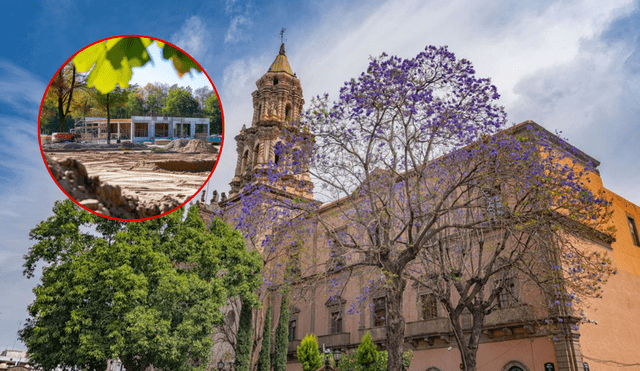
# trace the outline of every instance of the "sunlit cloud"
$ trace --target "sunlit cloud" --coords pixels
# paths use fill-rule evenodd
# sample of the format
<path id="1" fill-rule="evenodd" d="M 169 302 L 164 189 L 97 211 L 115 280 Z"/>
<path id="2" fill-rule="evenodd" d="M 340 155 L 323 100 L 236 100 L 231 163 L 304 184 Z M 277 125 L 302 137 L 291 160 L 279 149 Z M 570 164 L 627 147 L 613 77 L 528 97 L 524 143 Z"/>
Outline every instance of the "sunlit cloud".
<path id="1" fill-rule="evenodd" d="M 169 41 L 184 50 L 197 60 L 205 57 L 211 44 L 208 38 L 210 31 L 209 31 L 200 17 L 194 15 L 185 21 L 180 30 L 172 34 Z"/>
<path id="2" fill-rule="evenodd" d="M 247 16 L 243 15 L 237 15 L 232 18 L 231 23 L 227 31 L 225 38 L 225 43 L 233 43 L 248 39 L 248 35 L 246 33 L 246 27 L 251 24 L 251 20 Z"/>

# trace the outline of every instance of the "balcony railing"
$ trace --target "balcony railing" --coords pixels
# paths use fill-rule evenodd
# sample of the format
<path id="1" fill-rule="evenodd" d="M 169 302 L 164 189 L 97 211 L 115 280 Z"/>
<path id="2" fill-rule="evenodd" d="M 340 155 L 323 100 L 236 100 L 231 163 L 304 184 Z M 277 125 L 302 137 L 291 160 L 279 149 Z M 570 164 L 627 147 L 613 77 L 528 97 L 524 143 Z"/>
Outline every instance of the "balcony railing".
<path id="1" fill-rule="evenodd" d="M 360 339 L 364 336 L 366 332 L 370 333 L 373 341 L 376 342 L 386 342 L 386 328 L 384 327 L 374 327 L 376 328 L 360 329 L 358 331 Z"/>
<path id="2" fill-rule="evenodd" d="M 414 337 L 427 335 L 432 334 L 443 334 L 447 333 L 451 331 L 450 320 L 446 317 L 440 317 L 427 320 L 420 321 L 410 322 L 406 324 L 406 329 L 405 336 L 411 338 L 409 337 Z"/>
<path id="3" fill-rule="evenodd" d="M 346 346 L 350 344 L 350 333 L 346 332 L 342 332 L 344 333 L 339 333 L 326 335 L 318 336 L 318 343 L 321 347 L 323 343 L 327 347 L 331 348 L 332 347 L 342 347 Z"/>
<path id="4" fill-rule="evenodd" d="M 498 309 L 494 311 L 485 317 L 484 326 L 493 326 L 506 324 L 513 323 L 522 323 L 530 321 L 534 318 L 532 308 L 527 305 L 522 305 L 513 307 Z"/>
<path id="5" fill-rule="evenodd" d="M 301 341 L 302 340 L 294 340 L 296 339 L 289 341 L 288 348 L 288 353 L 296 353 L 297 351 L 297 347 L 300 345 Z"/>

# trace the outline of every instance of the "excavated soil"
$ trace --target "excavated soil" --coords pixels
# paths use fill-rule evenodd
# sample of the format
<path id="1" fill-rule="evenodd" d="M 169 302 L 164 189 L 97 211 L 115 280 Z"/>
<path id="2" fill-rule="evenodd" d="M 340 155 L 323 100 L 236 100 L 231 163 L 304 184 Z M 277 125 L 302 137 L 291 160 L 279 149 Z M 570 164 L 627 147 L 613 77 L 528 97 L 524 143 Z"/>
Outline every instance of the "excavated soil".
<path id="1" fill-rule="evenodd" d="M 206 142 L 177 140 L 182 142 L 170 147 L 175 140 L 164 147 L 158 146 L 150 150 L 141 145 L 112 147 L 105 148 L 106 145 L 89 145 L 78 143 L 70 143 L 56 148 L 51 146 L 44 147 L 47 163 L 57 181 L 71 197 L 88 208 L 104 215 L 126 219 L 138 219 L 159 215 L 178 206 L 195 194 L 211 173 L 217 157 L 217 149 Z M 203 150 L 212 152 L 198 153 L 194 151 L 203 145 L 208 146 Z M 185 149 L 183 154 L 177 150 Z"/>

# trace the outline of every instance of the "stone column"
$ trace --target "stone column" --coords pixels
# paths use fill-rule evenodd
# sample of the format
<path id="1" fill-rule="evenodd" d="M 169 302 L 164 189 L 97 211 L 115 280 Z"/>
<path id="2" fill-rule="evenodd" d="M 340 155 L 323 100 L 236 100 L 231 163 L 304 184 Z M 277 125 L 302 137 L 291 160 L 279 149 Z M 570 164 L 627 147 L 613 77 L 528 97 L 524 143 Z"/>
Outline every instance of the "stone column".
<path id="1" fill-rule="evenodd" d="M 579 340 L 580 335 L 578 330 L 574 330 L 572 327 L 572 323 L 565 323 L 560 324 L 561 334 L 558 335 L 556 341 L 554 341 L 554 347 L 558 371 L 583 371 L 583 361 Z"/>

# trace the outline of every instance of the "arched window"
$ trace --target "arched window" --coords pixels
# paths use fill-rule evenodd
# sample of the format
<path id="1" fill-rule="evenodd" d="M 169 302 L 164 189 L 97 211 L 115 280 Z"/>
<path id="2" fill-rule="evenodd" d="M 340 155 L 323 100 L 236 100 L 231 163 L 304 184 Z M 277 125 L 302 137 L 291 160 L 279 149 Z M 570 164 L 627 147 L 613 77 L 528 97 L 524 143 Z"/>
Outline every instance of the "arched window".
<path id="1" fill-rule="evenodd" d="M 259 162 L 260 158 L 260 150 L 259 143 L 257 143 L 254 148 L 253 155 L 253 159 L 252 168 L 255 168 Z"/>
<path id="2" fill-rule="evenodd" d="M 249 152 L 247 148 L 244 153 L 242 158 L 241 167 L 241 172 L 246 172 L 244 171 L 248 170 L 249 163 L 248 162 Z"/>
<path id="3" fill-rule="evenodd" d="M 275 77 L 273 81 L 273 85 L 277 85 L 278 83 L 279 82 L 277 77 Z"/>
<path id="4" fill-rule="evenodd" d="M 283 156 L 282 154 L 283 146 L 282 142 L 278 141 L 271 149 L 270 153 L 272 156 L 273 160 L 275 164 L 279 164 Z"/>
<path id="5" fill-rule="evenodd" d="M 529 368 L 524 364 L 519 361 L 515 360 L 512 360 L 504 365 L 502 368 L 502 371 L 529 371 Z"/>
<path id="6" fill-rule="evenodd" d="M 287 104 L 285 110 L 285 120 L 290 121 L 292 120 L 292 114 L 291 105 L 289 104 Z"/>

